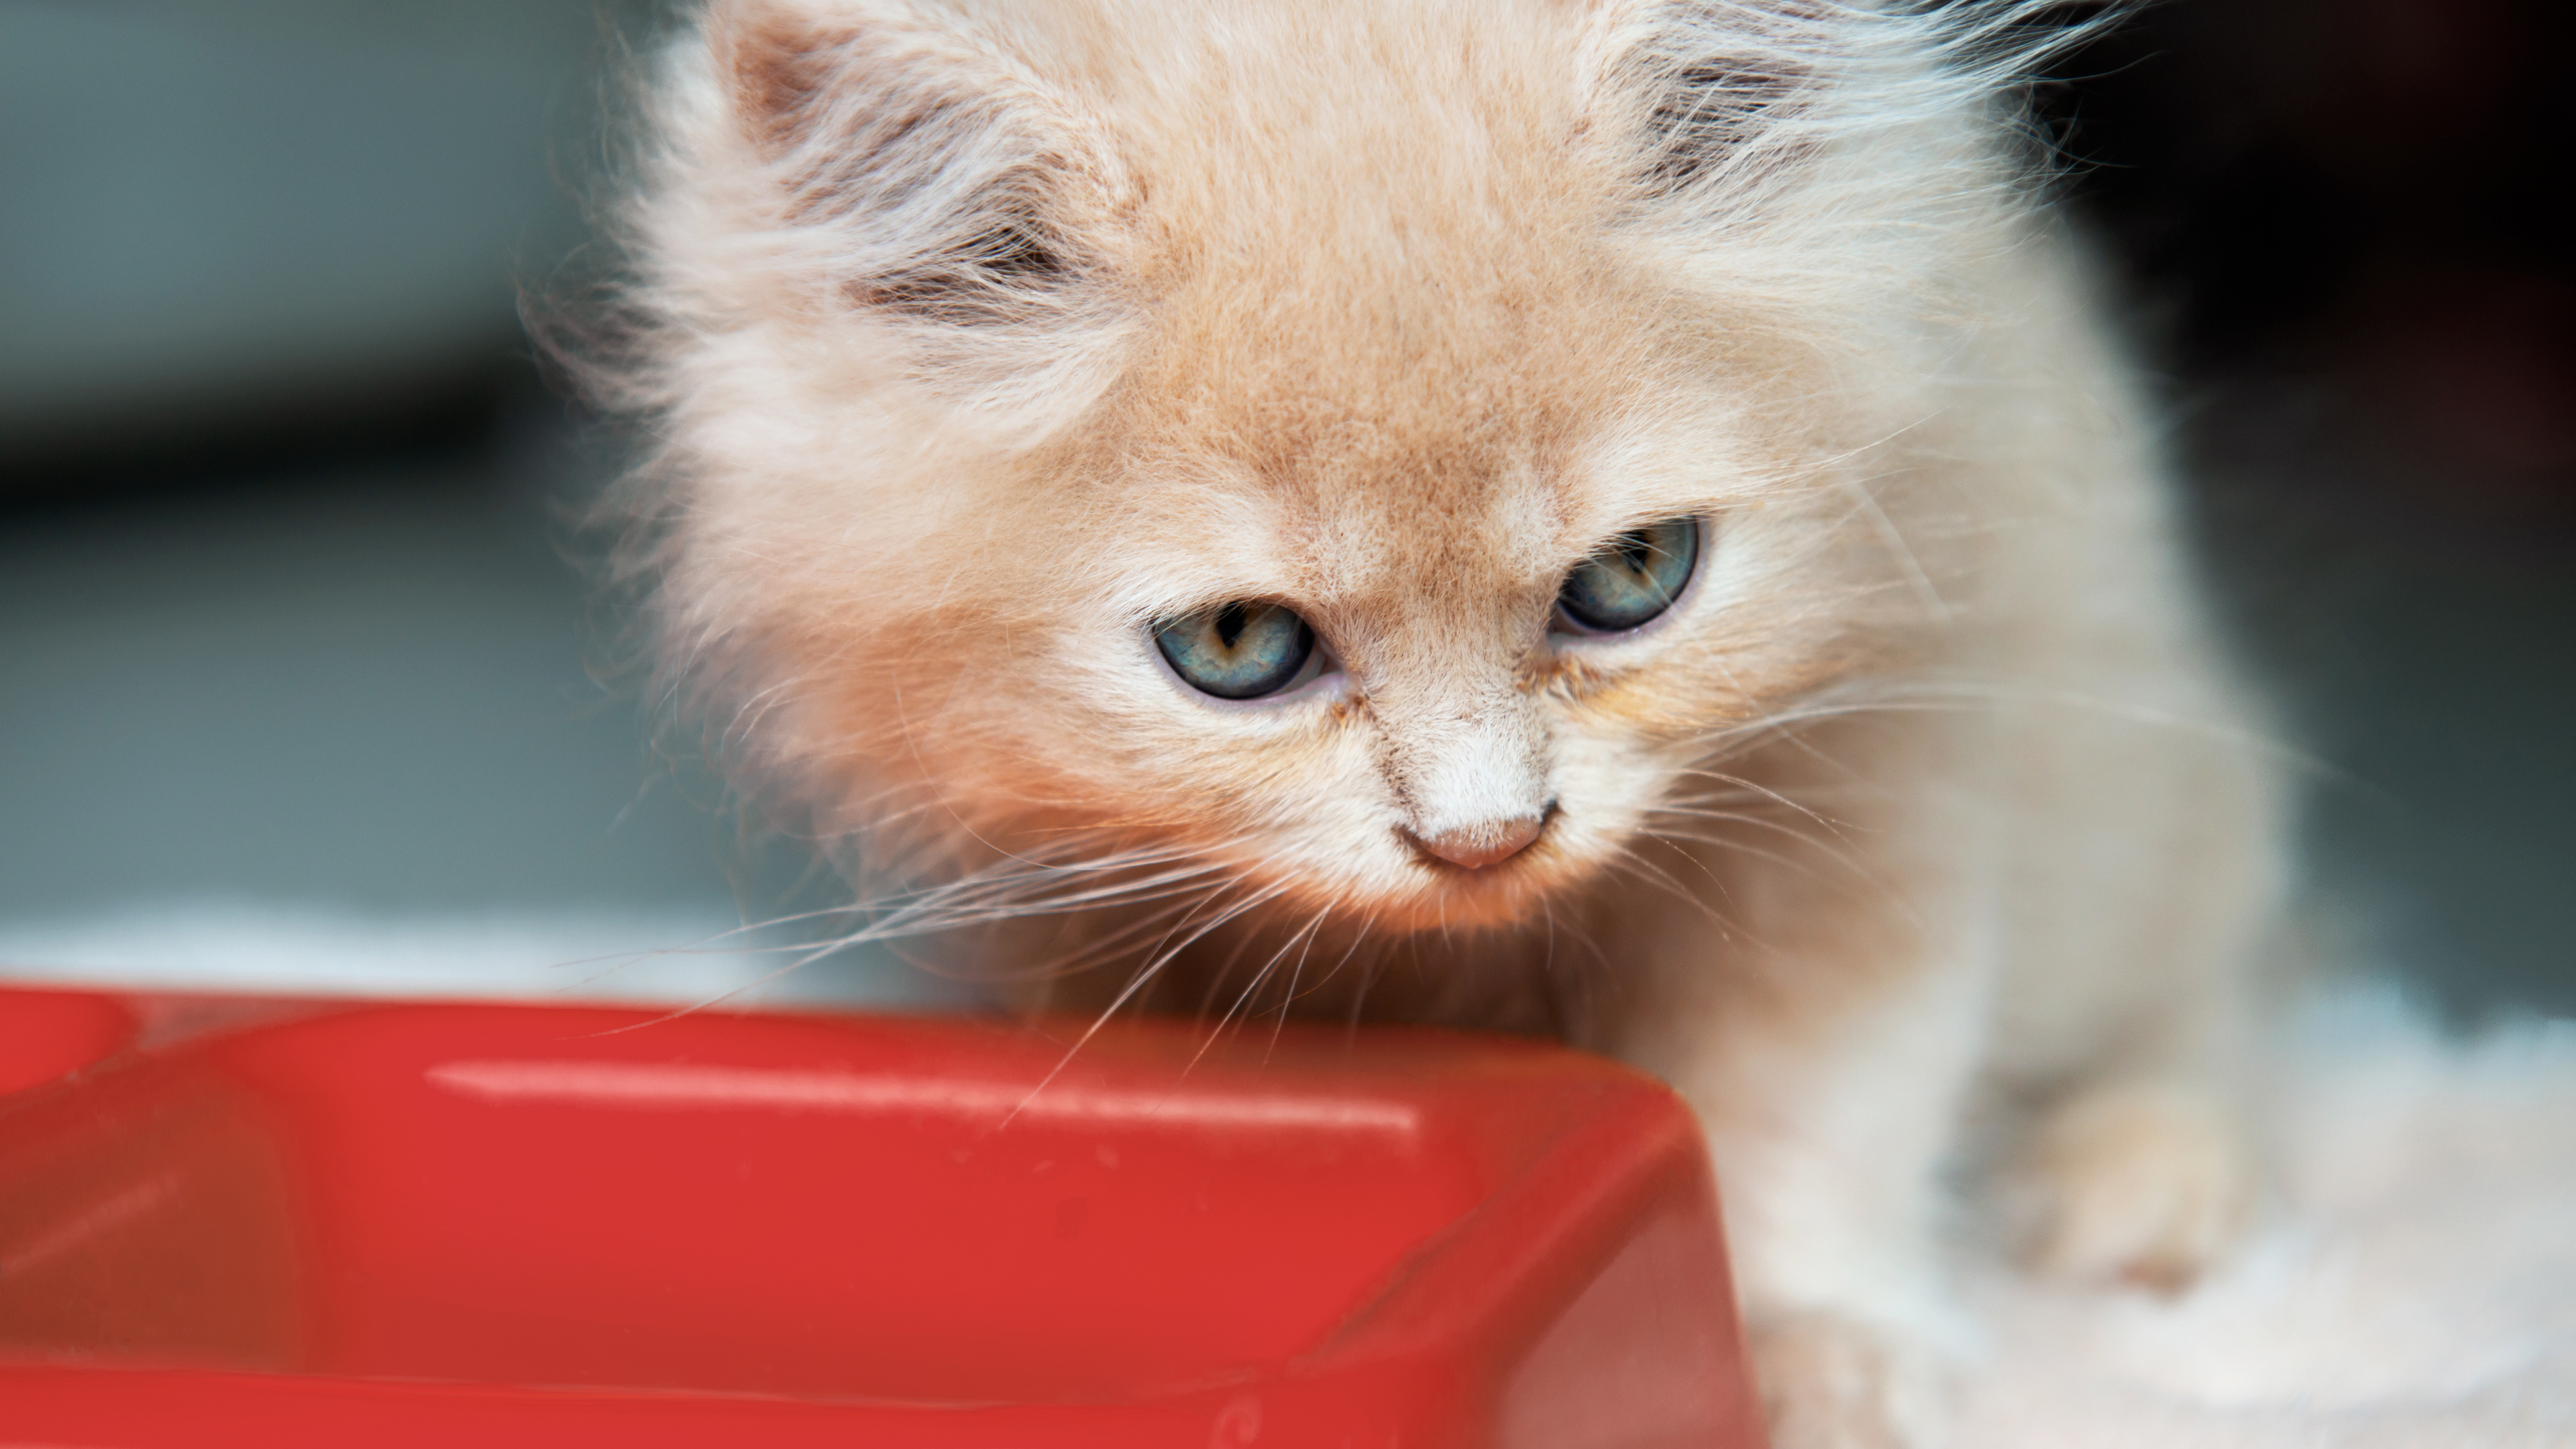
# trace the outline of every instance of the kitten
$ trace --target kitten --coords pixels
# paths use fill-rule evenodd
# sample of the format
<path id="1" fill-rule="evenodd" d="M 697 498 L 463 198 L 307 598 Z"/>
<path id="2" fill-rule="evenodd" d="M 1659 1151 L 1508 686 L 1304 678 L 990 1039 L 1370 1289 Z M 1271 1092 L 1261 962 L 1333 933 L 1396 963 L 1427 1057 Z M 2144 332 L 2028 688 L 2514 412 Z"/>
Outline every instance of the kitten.
<path id="1" fill-rule="evenodd" d="M 640 330 L 614 384 L 660 442 L 631 497 L 663 661 L 749 779 L 858 853 L 878 937 L 998 920 L 973 953 L 1035 963 L 1024 1001 L 1246 1013 L 1335 1012 L 1551 1032 L 1661 1074 L 1701 1112 L 1717 1162 L 1756 1364 L 1781 1448 L 1929 1443 L 1961 1332 L 1938 1282 L 1945 1176 L 1996 1122 L 2029 1126 L 2012 1202 L 2038 1262 L 2075 1275 L 2180 1284 L 2222 1251 L 2251 1191 L 2229 1085 L 2248 976 L 2283 887 L 2282 797 L 2180 558 L 2157 436 L 2046 189 L 2011 86 L 2056 41 L 2030 0 L 1866 7 L 1825 0 L 1368 0 L 1231 6 L 1136 0 L 719 0 L 664 58 L 632 233 Z"/>

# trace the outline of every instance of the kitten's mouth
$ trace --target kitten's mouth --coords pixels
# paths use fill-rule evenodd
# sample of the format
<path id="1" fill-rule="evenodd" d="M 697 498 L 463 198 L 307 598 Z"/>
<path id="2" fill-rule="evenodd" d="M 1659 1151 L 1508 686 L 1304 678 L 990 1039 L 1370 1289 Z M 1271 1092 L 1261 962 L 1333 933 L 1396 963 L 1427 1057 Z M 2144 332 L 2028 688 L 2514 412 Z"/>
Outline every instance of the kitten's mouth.
<path id="1" fill-rule="evenodd" d="M 1556 802 L 1550 801 L 1538 815 L 1486 822 L 1432 834 L 1421 834 L 1399 826 L 1399 833 L 1425 863 L 1449 873 L 1482 873 L 1517 857 L 1539 840 L 1559 811 Z"/>

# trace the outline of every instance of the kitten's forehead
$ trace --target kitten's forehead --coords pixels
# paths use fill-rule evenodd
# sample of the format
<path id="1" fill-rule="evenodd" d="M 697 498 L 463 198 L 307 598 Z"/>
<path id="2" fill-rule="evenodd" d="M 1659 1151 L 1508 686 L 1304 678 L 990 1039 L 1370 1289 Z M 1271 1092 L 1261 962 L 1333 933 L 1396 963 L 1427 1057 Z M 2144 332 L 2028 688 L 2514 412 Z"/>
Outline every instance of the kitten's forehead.
<path id="1" fill-rule="evenodd" d="M 1468 314 L 1433 320 L 1425 328 L 1477 349 L 1468 357 L 1334 355 L 1334 341 L 1305 347 L 1274 332 L 1264 343 L 1238 338 L 1197 355 L 1211 372 L 1233 365 L 1262 375 L 1272 388 L 1204 393 L 1143 423 L 1141 435 L 1168 443 L 1185 463 L 1141 468 L 1143 479 L 1191 481 L 1152 506 L 1188 515 L 1154 525 L 1164 538 L 1202 540 L 1217 532 L 1187 519 L 1232 520 L 1233 579 L 1221 583 L 1312 603 L 1450 611 L 1465 598 L 1543 605 L 1574 561 L 1630 527 L 1729 507 L 1763 469 L 1747 454 L 1764 443 L 1717 388 L 1681 388 L 1639 339 L 1647 329 L 1604 323 L 1575 309 L 1551 327 L 1499 338 Z M 1596 325 L 1615 335 L 1585 338 Z"/>
<path id="2" fill-rule="evenodd" d="M 1122 527 L 1134 542 L 1126 552 L 1166 603 L 1254 594 L 1325 608 L 1411 608 L 1452 594 L 1515 594 L 1559 569 L 1569 512 L 1566 479 L 1538 458 L 1445 458 L 1435 451 L 1302 449 L 1285 437 L 1247 459 L 1136 460 L 1122 489 L 1131 508 Z"/>
<path id="3" fill-rule="evenodd" d="M 1601 463 L 1639 449 L 1620 440 L 1683 373 L 1689 342 L 1669 285 L 1630 258 L 1611 223 L 1633 180 L 1631 160 L 1587 145 L 1587 7 L 1508 1 L 1392 0 L 1354 7 L 1185 7 L 1129 34 L 1142 10 L 1102 12 L 1120 43 L 1061 47 L 1032 34 L 1056 8 L 1013 10 L 1027 56 L 1098 109 L 1126 177 L 1114 295 L 1124 300 L 1119 375 L 1073 445 L 1098 465 L 1073 472 L 1108 484 L 1064 495 L 1123 613 L 1149 613 L 1259 594 L 1391 620 L 1516 620 L 1542 609 L 1571 562 L 1619 530 L 1698 507 L 1640 495 L 1638 472 Z"/>
<path id="4" fill-rule="evenodd" d="M 1244 579 L 1320 605 L 1464 589 L 1513 591 L 1562 567 L 1561 555 L 1593 509 L 1582 496 L 1585 429 L 1561 398 L 1496 397 L 1491 386 L 1461 386 L 1419 358 L 1378 360 L 1349 355 L 1345 338 L 1323 348 L 1299 348 L 1274 335 L 1269 355 L 1229 360 L 1273 378 L 1276 389 L 1235 388 L 1144 420 L 1140 432 L 1154 442 L 1129 479 L 1161 484 L 1148 507 L 1172 515 L 1157 532 L 1177 540 L 1209 540 L 1233 527 L 1222 547 Z M 1515 369 L 1499 358 L 1491 369 L 1498 377 Z M 1366 397 L 1347 391 L 1360 373 Z"/>
<path id="5" fill-rule="evenodd" d="M 1168 545 L 1156 569 L 1210 593 L 1251 590 L 1322 606 L 1450 612 L 1551 594 L 1568 563 L 1619 530 L 1700 508 L 1713 452 L 1704 440 L 1684 468 L 1650 398 L 1660 373 L 1648 341 L 1655 330 L 1627 299 L 1571 276 L 1549 296 L 1500 299 L 1462 287 L 1393 304 L 1362 277 L 1340 287 L 1287 288 L 1268 275 L 1208 278 L 1196 309 L 1174 309 L 1114 432 L 1129 450 L 1120 491 L 1149 514 L 1143 530 Z"/>
<path id="6" fill-rule="evenodd" d="M 1581 280 L 1503 290 L 1493 256 L 1458 248 L 1458 277 L 1407 283 L 1316 256 L 1273 255 L 1263 265 L 1203 273 L 1160 315 L 1123 415 L 1113 426 L 1152 475 L 1193 480 L 1194 487 L 1225 495 L 1228 515 L 1260 514 L 1281 553 L 1298 558 L 1305 593 L 1340 596 L 1379 588 L 1398 575 L 1431 575 L 1487 583 L 1560 566 L 1554 557 L 1604 511 L 1588 467 L 1627 406 L 1622 394 L 1646 366 L 1624 298 L 1585 296 Z"/>
<path id="7" fill-rule="evenodd" d="M 1151 299 L 1115 430 L 1156 475 L 1189 477 L 1231 495 L 1225 511 L 1266 516 L 1271 550 L 1305 597 L 1355 596 L 1396 586 L 1518 588 L 1554 572 L 1629 507 L 1587 469 L 1656 366 L 1663 303 L 1612 244 L 1605 224 L 1628 178 L 1582 147 L 1584 6 L 1542 6 L 1507 24 L 1488 7 L 1427 1 L 1369 6 L 1194 8 L 1127 58 L 1104 60 L 1138 181 L 1133 272 Z"/>

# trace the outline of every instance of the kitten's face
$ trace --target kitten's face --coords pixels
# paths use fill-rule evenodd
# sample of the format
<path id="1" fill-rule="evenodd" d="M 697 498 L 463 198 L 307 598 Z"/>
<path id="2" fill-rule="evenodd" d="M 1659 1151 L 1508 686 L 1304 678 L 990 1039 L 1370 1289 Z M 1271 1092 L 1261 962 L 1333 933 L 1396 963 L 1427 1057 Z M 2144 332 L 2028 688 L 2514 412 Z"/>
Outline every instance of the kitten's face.
<path id="1" fill-rule="evenodd" d="M 671 589 L 677 632 L 747 680 L 741 726 L 835 799 L 834 819 L 1056 865 L 1125 857 L 1206 863 L 1287 911 L 1330 907 L 1390 929 L 1504 922 L 1615 866 L 1658 810 L 1700 789 L 1717 748 L 1853 665 L 1897 581 L 1857 481 L 1866 447 L 1914 404 L 1833 375 L 1851 364 L 1774 297 L 1710 287 L 1642 208 L 1639 175 L 1662 175 L 1654 98 L 1606 89 L 1616 29 L 1572 7 L 1357 7 L 1208 25 L 1196 9 L 962 16 L 774 1 L 719 9 L 698 107 L 697 211 L 663 223 L 668 283 L 723 319 L 682 364 L 673 426 L 694 476 Z"/>

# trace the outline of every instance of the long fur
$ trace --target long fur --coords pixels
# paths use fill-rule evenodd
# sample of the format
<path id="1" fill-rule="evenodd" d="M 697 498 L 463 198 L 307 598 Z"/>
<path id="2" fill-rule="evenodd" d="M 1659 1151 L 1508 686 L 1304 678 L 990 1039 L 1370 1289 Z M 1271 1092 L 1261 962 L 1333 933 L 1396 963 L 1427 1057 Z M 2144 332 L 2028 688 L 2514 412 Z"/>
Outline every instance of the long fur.
<path id="1" fill-rule="evenodd" d="M 2277 768 L 2215 648 L 2177 543 L 2156 431 L 2061 224 L 2015 88 L 2074 33 L 2030 0 L 1869 7 L 1828 0 L 1397 0 L 1234 7 L 1105 0 L 720 0 L 660 57 L 630 214 L 632 333 L 595 376 L 658 444 L 618 499 L 668 693 L 719 740 L 737 777 L 841 850 L 858 898 L 817 944 L 921 935 L 954 966 L 1007 959 L 1020 998 L 1207 1012 L 1341 1011 L 1552 1031 L 1659 1071 L 1707 1121 L 1781 1444 L 1923 1443 L 1933 1437 L 1952 1325 L 1937 1268 L 1946 1171 L 2027 1127 L 2008 1193 L 2036 1260 L 2085 1276 L 2178 1283 L 2223 1249 L 2252 1189 L 2231 1106 L 2239 1024 L 2284 881 Z M 1290 699 L 1248 708 L 1194 696 L 1154 656 L 1155 623 L 1240 598 L 1288 602 L 1328 642 L 1334 670 Z M 1546 624 L 1566 571 L 1623 530 L 1686 515 L 1708 523 L 1700 572 L 1670 613 L 1626 639 L 1569 641 Z M 1461 872 L 1412 843 L 1539 818 L 1544 833 L 1504 865 Z"/>

